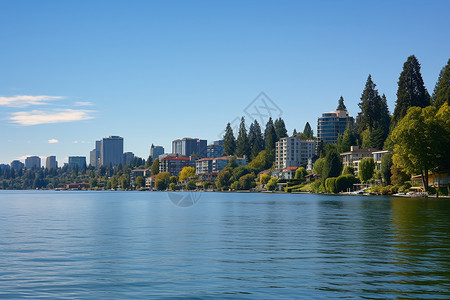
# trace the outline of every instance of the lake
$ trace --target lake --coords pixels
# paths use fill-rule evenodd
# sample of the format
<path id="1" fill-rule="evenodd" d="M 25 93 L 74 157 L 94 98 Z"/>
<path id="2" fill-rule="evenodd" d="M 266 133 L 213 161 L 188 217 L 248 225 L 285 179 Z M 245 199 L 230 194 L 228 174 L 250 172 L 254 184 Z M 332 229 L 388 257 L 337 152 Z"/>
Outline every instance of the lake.
<path id="1" fill-rule="evenodd" d="M 390 299 L 450 299 L 450 199 L 412 199 L 385 197 L 313 195 L 309 194 L 189 193 L 143 192 L 81 192 L 27 191 L 0 191 L 0 298 L 140 299 L 157 298 L 218 298 L 250 299 L 273 298 L 334 299 L 341 298 Z"/>

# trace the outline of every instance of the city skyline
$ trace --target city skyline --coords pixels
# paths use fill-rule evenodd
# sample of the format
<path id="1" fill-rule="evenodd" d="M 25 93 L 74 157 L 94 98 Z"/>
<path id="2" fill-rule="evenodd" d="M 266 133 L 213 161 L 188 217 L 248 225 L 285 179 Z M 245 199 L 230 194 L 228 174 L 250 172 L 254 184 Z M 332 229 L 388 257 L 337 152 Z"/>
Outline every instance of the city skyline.
<path id="1" fill-rule="evenodd" d="M 152 144 L 169 149 L 174 138 L 195 137 L 208 140 L 208 144 L 219 138 L 227 123 L 243 116 L 250 122 L 246 109 L 262 91 L 280 108 L 290 135 L 294 128 L 301 132 L 308 121 L 317 135 L 317 117 L 336 108 L 338 99 L 342 95 L 351 116 L 356 117 L 360 98 L 367 77 L 370 73 L 381 95 L 386 94 L 390 112 L 394 109 L 398 77 L 408 56 L 415 53 L 422 66 L 421 72 L 429 93 L 433 91 L 439 72 L 449 58 L 450 42 L 442 38 L 439 28 L 446 28 L 446 13 L 450 8 L 448 1 L 419 2 L 404 1 L 369 4 L 350 1 L 342 3 L 324 2 L 315 4 L 286 1 L 281 4 L 269 2 L 175 2 L 170 4 L 136 1 L 131 5 L 120 2 L 99 1 L 88 5 L 69 1 L 62 3 L 41 1 L 34 3 L 3 3 L 0 18 L 3 46 L 0 50 L 0 60 L 4 71 L 0 76 L 0 137 L 4 146 L 0 156 L 0 164 L 35 155 L 45 158 L 54 154 L 61 166 L 71 156 L 88 156 L 98 139 L 112 135 L 124 136 L 124 152 L 133 152 L 136 156 L 147 158 Z"/>

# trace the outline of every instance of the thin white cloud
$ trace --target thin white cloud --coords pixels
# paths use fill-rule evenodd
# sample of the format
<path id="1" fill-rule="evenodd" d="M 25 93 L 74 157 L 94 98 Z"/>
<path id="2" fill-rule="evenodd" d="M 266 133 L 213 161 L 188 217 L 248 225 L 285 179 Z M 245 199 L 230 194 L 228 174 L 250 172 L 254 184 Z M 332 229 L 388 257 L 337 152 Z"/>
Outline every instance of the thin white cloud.
<path id="1" fill-rule="evenodd" d="M 26 107 L 32 105 L 44 105 L 48 104 L 49 101 L 62 99 L 66 97 L 60 96 L 56 96 L 40 95 L 36 96 L 28 95 L 14 95 L 16 96 L 8 97 L 0 97 L 0 106 L 15 107 Z"/>
<path id="2" fill-rule="evenodd" d="M 55 139 L 50 139 L 49 138 L 48 143 L 52 144 L 59 143 L 59 140 Z"/>
<path id="3" fill-rule="evenodd" d="M 76 140 L 72 143 L 78 144 L 80 142 Z"/>
<path id="4" fill-rule="evenodd" d="M 19 112 L 11 113 L 12 117 L 8 118 L 11 122 L 19 125 L 27 126 L 43 124 L 58 123 L 79 121 L 91 119 L 95 118 L 89 114 L 94 111 L 85 110 L 63 109 L 58 110 L 46 111 L 34 110 L 26 112 L 25 111 Z"/>
<path id="5" fill-rule="evenodd" d="M 78 102 L 75 102 L 74 105 L 77 106 L 91 106 L 95 105 L 91 102 L 87 101 L 82 101 Z"/>

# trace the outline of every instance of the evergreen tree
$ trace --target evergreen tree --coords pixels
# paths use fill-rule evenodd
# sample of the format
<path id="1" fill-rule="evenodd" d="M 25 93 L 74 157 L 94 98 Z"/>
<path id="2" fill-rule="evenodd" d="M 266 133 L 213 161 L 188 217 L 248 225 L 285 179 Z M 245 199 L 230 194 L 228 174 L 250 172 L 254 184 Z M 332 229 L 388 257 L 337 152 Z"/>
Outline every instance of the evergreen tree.
<path id="1" fill-rule="evenodd" d="M 156 158 L 153 162 L 151 168 L 151 174 L 152 176 L 155 175 L 159 174 L 159 158 Z"/>
<path id="2" fill-rule="evenodd" d="M 277 138 L 273 122 L 271 117 L 270 117 L 268 122 L 267 122 L 264 134 L 265 149 L 269 152 L 275 149 L 275 144 L 277 140 L 276 141 Z"/>
<path id="3" fill-rule="evenodd" d="M 281 117 L 279 119 L 275 120 L 274 127 L 275 127 L 276 137 L 276 141 L 279 141 L 280 139 L 288 136 L 285 124 Z"/>
<path id="4" fill-rule="evenodd" d="M 350 123 L 347 126 L 346 130 L 345 130 L 341 140 L 338 144 L 338 151 L 341 153 L 350 151 L 351 147 L 351 146 L 355 146 L 357 143 L 357 137 L 353 127 Z"/>
<path id="5" fill-rule="evenodd" d="M 432 98 L 433 105 L 437 107 L 441 107 L 443 103 L 447 102 L 447 105 L 450 105 L 450 59 L 449 59 L 446 66 L 440 71 L 439 77 L 434 90 Z"/>
<path id="6" fill-rule="evenodd" d="M 295 128 L 294 127 L 293 134 L 291 135 L 296 136 L 297 136 L 297 132 Z"/>
<path id="7" fill-rule="evenodd" d="M 377 90 L 375 89 L 376 85 L 372 80 L 371 75 L 369 75 L 365 87 L 361 96 L 361 102 L 358 104 L 361 110 L 357 118 L 357 126 L 359 134 L 363 137 L 362 145 L 366 146 L 381 149 L 389 133 L 390 116 L 389 113 L 386 98 L 384 94 L 380 97 Z"/>
<path id="8" fill-rule="evenodd" d="M 342 164 L 340 155 L 337 153 L 336 149 L 332 148 L 328 148 L 327 155 L 326 153 L 323 169 L 323 173 L 322 178 L 323 180 L 327 178 L 333 177 L 337 177 L 341 174 L 342 168 Z"/>
<path id="9" fill-rule="evenodd" d="M 224 137 L 223 136 L 224 144 L 224 154 L 227 155 L 234 155 L 236 148 L 236 142 L 231 125 L 229 122 L 226 127 Z"/>
<path id="10" fill-rule="evenodd" d="M 303 133 L 307 139 L 309 139 L 313 138 L 313 131 L 308 121 L 305 125 L 303 132 Z"/>
<path id="11" fill-rule="evenodd" d="M 420 65 L 417 59 L 414 55 L 411 55 L 404 64 L 402 72 L 399 77 L 396 103 L 391 126 L 392 130 L 406 114 L 408 109 L 415 106 L 423 108 L 430 105 L 430 97 L 425 87 L 420 71 Z"/>
<path id="12" fill-rule="evenodd" d="M 344 100 L 342 96 L 341 96 L 339 100 L 339 104 L 338 105 L 337 110 L 345 110 L 345 111 L 347 110 L 345 104 L 344 105 Z"/>
<path id="13" fill-rule="evenodd" d="M 244 156 L 249 157 L 250 152 L 249 141 L 247 133 L 247 131 L 245 123 L 245 118 L 243 117 L 242 116 L 239 131 L 236 143 L 236 149 L 235 153 L 238 157 L 242 157 Z"/>
<path id="14" fill-rule="evenodd" d="M 248 137 L 249 141 L 250 149 L 250 160 L 252 160 L 258 156 L 259 152 L 263 150 L 264 148 L 264 141 L 262 137 L 261 127 L 257 121 L 258 120 L 254 120 L 254 121 L 250 126 Z"/>

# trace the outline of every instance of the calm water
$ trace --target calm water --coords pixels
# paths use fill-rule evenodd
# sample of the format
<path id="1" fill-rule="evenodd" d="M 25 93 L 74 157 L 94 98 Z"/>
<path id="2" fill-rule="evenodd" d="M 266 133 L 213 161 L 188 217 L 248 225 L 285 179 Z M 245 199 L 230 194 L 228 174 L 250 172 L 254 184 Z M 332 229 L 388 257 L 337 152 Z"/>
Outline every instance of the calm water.
<path id="1" fill-rule="evenodd" d="M 4 192 L 0 193 L 0 298 L 84 298 L 98 299 L 137 298 L 275 298 L 334 299 L 338 298 L 393 299 L 450 299 L 450 200 L 401 199 L 384 197 L 330 196 L 274 194 L 243 194 L 197 193 L 201 197 L 196 205 L 186 208 L 177 207 L 168 199 L 168 193 L 145 192 Z"/>

